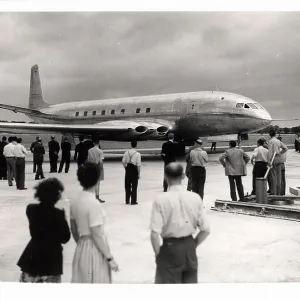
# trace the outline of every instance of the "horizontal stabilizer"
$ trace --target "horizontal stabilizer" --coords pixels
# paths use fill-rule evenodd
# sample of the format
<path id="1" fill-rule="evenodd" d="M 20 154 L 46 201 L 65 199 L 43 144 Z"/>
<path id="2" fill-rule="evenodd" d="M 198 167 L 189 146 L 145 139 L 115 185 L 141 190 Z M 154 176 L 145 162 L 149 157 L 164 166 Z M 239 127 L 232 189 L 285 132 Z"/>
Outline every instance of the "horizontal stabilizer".
<path id="1" fill-rule="evenodd" d="M 27 115 L 30 115 L 41 114 L 41 112 L 37 110 L 28 108 L 21 107 L 17 106 L 2 104 L 0 104 L 0 109 L 3 109 L 12 111 L 16 113 L 23 113 Z"/>

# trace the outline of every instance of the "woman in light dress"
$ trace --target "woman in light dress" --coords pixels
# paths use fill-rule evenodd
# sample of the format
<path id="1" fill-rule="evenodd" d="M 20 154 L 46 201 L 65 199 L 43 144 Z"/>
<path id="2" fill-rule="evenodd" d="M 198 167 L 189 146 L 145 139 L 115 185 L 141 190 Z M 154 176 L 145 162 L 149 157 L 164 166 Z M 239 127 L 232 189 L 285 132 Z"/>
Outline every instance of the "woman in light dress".
<path id="1" fill-rule="evenodd" d="M 112 283 L 111 270 L 118 271 L 118 266 L 113 257 L 110 250 L 104 230 L 104 223 L 105 214 L 103 210 L 103 205 L 95 198 L 95 186 L 99 180 L 100 172 L 99 166 L 93 163 L 88 162 L 79 167 L 77 174 L 78 179 L 83 189 L 78 198 L 71 202 L 70 210 L 71 226 L 71 230 L 73 237 L 77 244 L 73 260 L 72 269 L 72 283 Z"/>

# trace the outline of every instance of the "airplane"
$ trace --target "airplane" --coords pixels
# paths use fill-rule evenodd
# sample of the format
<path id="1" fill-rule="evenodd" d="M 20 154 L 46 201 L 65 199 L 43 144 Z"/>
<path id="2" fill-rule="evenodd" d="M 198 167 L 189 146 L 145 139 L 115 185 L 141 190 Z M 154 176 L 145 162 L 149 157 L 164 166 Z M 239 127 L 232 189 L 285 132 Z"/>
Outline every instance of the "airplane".
<path id="1" fill-rule="evenodd" d="M 204 91 L 183 93 L 109 99 L 75 102 L 51 105 L 44 101 L 42 91 L 38 64 L 31 67 L 29 103 L 28 108 L 0 103 L 0 108 L 24 114 L 37 123 L 22 123 L 0 122 L 0 132 L 21 133 L 27 132 L 42 133 L 58 133 L 75 137 L 82 135 L 88 138 L 96 136 L 102 140 L 119 141 L 125 141 L 166 140 L 168 132 L 174 132 L 176 139 L 188 143 L 200 137 L 236 134 L 240 137 L 267 127 L 273 121 L 267 110 L 257 102 L 247 97 L 232 93 L 217 91 Z"/>

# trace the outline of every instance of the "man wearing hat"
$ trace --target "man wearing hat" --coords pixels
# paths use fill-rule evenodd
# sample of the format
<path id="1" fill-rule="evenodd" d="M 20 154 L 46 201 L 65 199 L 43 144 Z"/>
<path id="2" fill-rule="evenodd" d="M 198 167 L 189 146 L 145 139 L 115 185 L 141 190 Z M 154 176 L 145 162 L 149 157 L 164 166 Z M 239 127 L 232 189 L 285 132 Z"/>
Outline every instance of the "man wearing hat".
<path id="1" fill-rule="evenodd" d="M 178 145 L 174 140 L 174 135 L 173 133 L 169 133 L 168 136 L 168 141 L 164 143 L 163 143 L 161 151 L 161 156 L 164 161 L 164 170 L 169 163 L 177 161 L 176 160 L 176 154 L 178 149 Z M 164 191 L 165 193 L 168 189 L 168 185 L 167 182 L 164 177 L 163 186 Z"/>
<path id="2" fill-rule="evenodd" d="M 55 136 L 51 136 L 51 142 L 50 140 L 48 144 L 49 150 L 50 170 L 50 173 L 56 173 L 57 171 L 58 154 L 60 150 L 60 148 L 59 143 L 55 140 Z"/>
<path id="3" fill-rule="evenodd" d="M 201 138 L 196 140 L 195 148 L 191 151 L 190 156 L 191 171 L 192 183 L 192 191 L 198 194 L 201 198 L 203 201 L 204 193 L 204 187 L 206 179 L 206 171 L 205 166 L 208 161 L 208 157 L 207 152 L 202 149 L 202 142 Z"/>

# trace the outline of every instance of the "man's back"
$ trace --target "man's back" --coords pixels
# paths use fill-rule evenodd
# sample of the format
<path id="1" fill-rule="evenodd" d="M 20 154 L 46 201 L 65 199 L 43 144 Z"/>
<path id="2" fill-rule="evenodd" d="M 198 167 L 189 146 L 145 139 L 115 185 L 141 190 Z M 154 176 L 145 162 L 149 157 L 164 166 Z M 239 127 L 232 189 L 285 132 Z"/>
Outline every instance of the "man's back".
<path id="1" fill-rule="evenodd" d="M 59 143 L 57 141 L 53 140 L 51 140 L 51 142 L 50 140 L 48 144 L 49 148 L 49 152 L 53 152 L 51 153 L 55 152 L 58 153 L 59 151 Z"/>
<path id="2" fill-rule="evenodd" d="M 176 160 L 176 153 L 177 147 L 176 149 L 177 143 L 175 142 L 170 141 L 163 143 L 161 153 L 163 156 L 163 160 L 164 158 L 165 163 L 175 162 Z"/>
<path id="3" fill-rule="evenodd" d="M 70 154 L 71 148 L 71 144 L 68 142 L 62 142 L 61 147 L 63 157 L 64 155 L 69 156 Z"/>
<path id="4" fill-rule="evenodd" d="M 245 166 L 248 162 L 250 159 L 248 155 L 241 149 L 234 147 L 225 151 L 225 153 L 220 157 L 220 161 L 223 163 L 224 158 L 226 160 L 225 165 L 225 169 L 226 175 L 238 176 L 242 176 L 246 175 L 246 170 Z"/>
<path id="5" fill-rule="evenodd" d="M 99 150 L 99 146 L 94 146 L 94 147 L 88 150 L 88 161 L 94 163 L 98 164 L 101 163 L 104 157 L 103 152 L 100 148 Z"/>
<path id="6" fill-rule="evenodd" d="M 203 209 L 202 201 L 199 195 L 185 190 L 184 186 L 178 185 L 180 186 L 172 186 L 169 191 L 159 196 L 154 203 L 154 211 L 157 210 L 160 214 L 152 213 L 152 224 L 157 224 L 159 228 L 159 223 L 163 221 L 163 225 L 161 235 L 163 238 L 174 237 L 182 237 L 191 235 L 195 233 L 197 226 L 201 226 L 201 222 L 204 222 Z M 160 218 L 161 214 L 163 216 L 162 221 Z"/>

